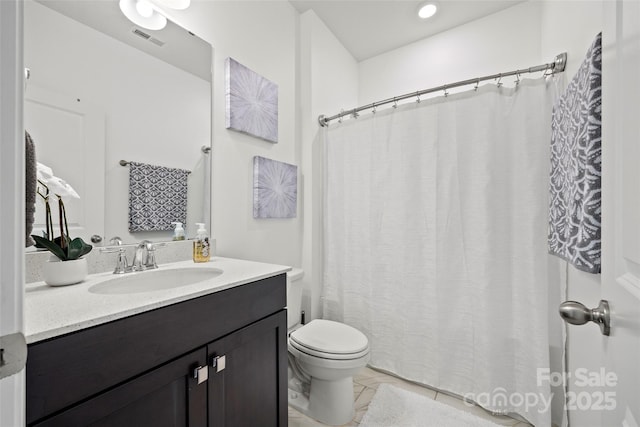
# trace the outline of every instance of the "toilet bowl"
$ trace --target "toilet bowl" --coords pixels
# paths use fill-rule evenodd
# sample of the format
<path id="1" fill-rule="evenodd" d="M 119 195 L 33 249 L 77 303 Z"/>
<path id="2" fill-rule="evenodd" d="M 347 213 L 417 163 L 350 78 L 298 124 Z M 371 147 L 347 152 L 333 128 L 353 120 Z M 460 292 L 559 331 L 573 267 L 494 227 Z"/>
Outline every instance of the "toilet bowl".
<path id="1" fill-rule="evenodd" d="M 304 325 L 299 324 L 300 316 L 299 303 L 301 299 L 301 285 L 302 270 L 295 269 L 288 274 L 287 294 L 289 337 L 288 341 L 289 363 L 289 405 L 308 416 L 328 425 L 341 425 L 353 420 L 354 414 L 353 375 L 365 366 L 369 360 L 369 350 L 368 339 L 362 332 L 348 325 L 333 321 L 321 319 L 315 319 Z"/>

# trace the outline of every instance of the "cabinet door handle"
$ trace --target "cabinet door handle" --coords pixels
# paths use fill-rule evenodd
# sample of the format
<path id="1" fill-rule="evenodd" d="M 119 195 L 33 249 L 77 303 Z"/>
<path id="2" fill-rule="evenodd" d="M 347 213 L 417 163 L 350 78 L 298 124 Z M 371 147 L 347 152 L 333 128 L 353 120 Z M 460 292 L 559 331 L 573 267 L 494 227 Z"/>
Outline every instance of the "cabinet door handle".
<path id="1" fill-rule="evenodd" d="M 216 369 L 216 373 L 220 372 L 225 369 L 226 365 L 226 356 L 224 355 L 222 356 L 216 356 L 212 357 L 211 362 L 211 366 Z"/>
<path id="2" fill-rule="evenodd" d="M 202 384 L 208 380 L 208 367 L 206 366 L 200 366 L 196 368 L 195 368 L 193 372 L 193 378 L 197 380 L 198 384 Z"/>

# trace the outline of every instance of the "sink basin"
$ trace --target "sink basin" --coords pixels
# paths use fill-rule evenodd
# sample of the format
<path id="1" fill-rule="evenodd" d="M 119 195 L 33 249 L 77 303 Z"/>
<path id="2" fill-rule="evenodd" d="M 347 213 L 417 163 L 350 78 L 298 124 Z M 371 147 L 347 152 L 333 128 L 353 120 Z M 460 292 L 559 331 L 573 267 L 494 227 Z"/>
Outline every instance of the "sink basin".
<path id="1" fill-rule="evenodd" d="M 214 268 L 180 268 L 182 269 L 162 270 L 156 270 L 134 273 L 130 273 L 101 282 L 94 285 L 89 288 L 89 292 L 99 294 L 127 294 L 160 291 L 191 285 L 200 282 L 212 279 L 222 274 L 222 270 Z"/>

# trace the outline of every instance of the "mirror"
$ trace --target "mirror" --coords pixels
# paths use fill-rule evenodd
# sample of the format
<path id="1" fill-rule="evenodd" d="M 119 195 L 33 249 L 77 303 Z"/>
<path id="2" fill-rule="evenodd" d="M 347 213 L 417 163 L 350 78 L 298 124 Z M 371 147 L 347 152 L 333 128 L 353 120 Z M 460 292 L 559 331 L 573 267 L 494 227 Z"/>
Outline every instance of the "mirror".
<path id="1" fill-rule="evenodd" d="M 211 45 L 169 20 L 165 29 L 154 31 L 138 27 L 121 14 L 117 0 L 25 0 L 24 15 L 24 64 L 31 70 L 25 95 L 25 127 L 36 144 L 36 160 L 52 168 L 54 175 L 67 181 L 80 194 L 80 199 L 65 200 L 70 235 L 89 241 L 92 235 L 100 235 L 105 245 L 113 236 L 119 236 L 126 243 L 134 243 L 146 239 L 154 241 L 171 240 L 172 231 L 129 232 L 129 166 L 121 166 L 120 160 L 188 170 L 187 220 L 185 226 L 187 238 L 195 236 L 195 222 L 204 222 L 210 231 L 211 155 L 206 148 L 211 147 L 211 68 L 213 51 Z M 44 204 L 38 199 L 34 230 L 34 235 L 44 229 Z M 59 216 L 53 211 L 54 223 Z M 54 210 L 58 203 L 50 203 Z"/>

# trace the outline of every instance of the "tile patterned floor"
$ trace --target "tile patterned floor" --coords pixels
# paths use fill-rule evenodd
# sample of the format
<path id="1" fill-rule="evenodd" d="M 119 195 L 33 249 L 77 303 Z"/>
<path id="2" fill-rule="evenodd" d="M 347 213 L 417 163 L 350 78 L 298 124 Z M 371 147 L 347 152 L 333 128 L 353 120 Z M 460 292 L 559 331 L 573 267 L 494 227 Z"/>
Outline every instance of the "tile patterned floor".
<path id="1" fill-rule="evenodd" d="M 506 416 L 495 416 L 479 407 L 471 407 L 467 405 L 460 399 L 447 395 L 372 369 L 367 367 L 354 377 L 355 417 L 346 427 L 358 426 L 367 410 L 369 404 L 375 394 L 377 388 L 380 384 L 388 383 L 403 389 L 427 396 L 431 398 L 454 407 L 462 411 L 469 412 L 482 418 L 490 420 L 500 425 L 512 427 L 531 427 L 531 425 Z M 325 425 L 310 418 L 289 407 L 289 427 L 324 427 Z"/>

